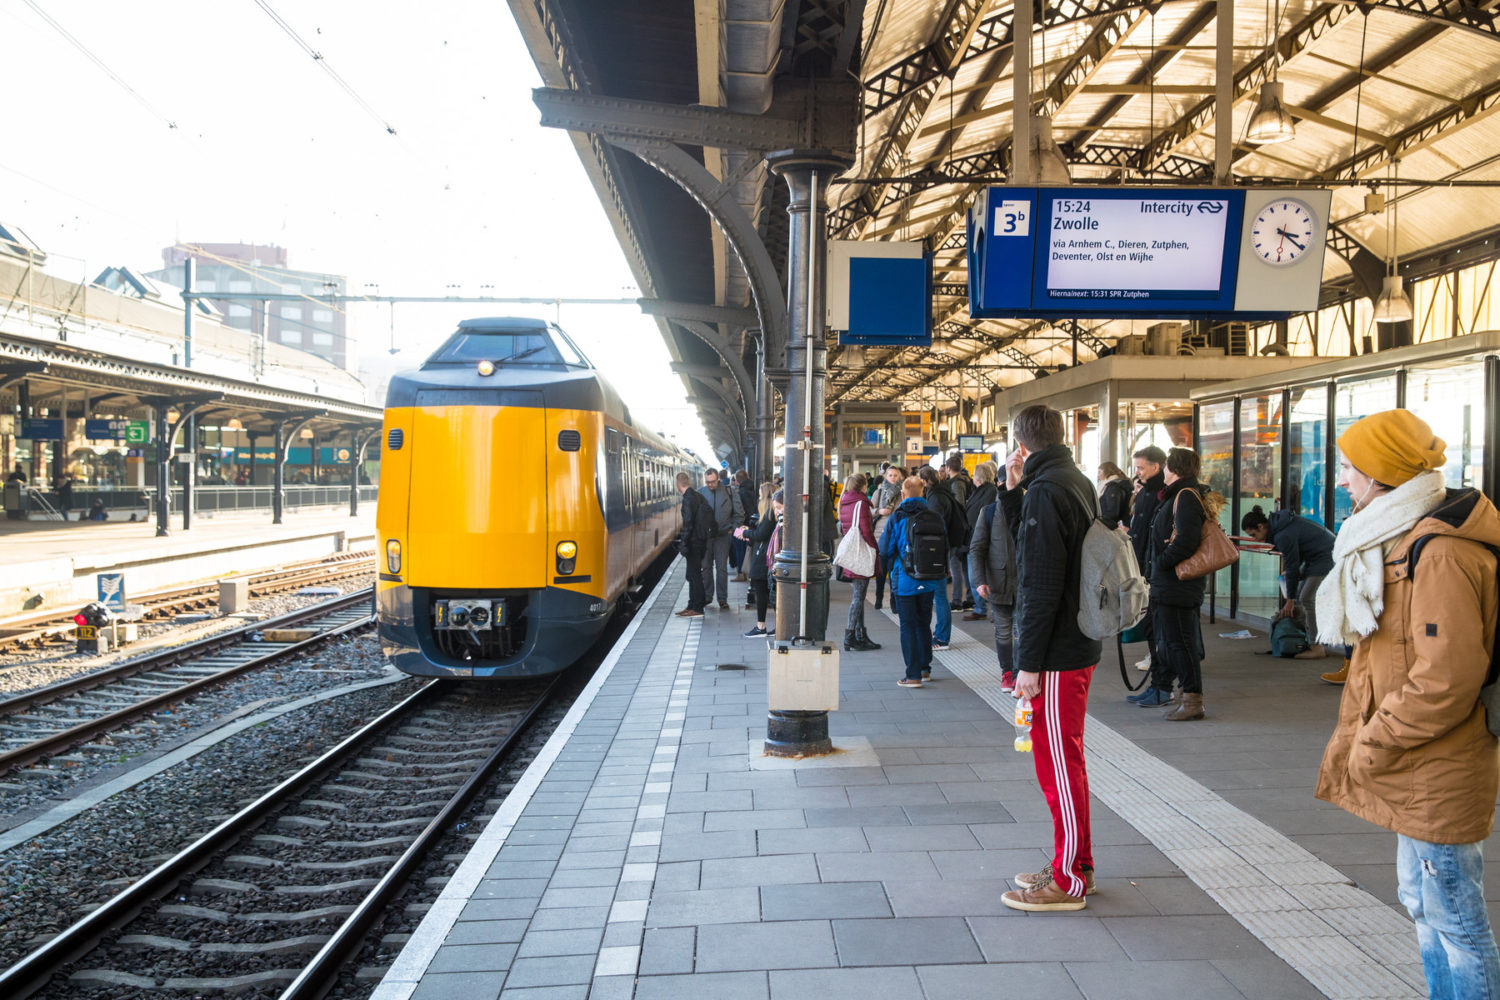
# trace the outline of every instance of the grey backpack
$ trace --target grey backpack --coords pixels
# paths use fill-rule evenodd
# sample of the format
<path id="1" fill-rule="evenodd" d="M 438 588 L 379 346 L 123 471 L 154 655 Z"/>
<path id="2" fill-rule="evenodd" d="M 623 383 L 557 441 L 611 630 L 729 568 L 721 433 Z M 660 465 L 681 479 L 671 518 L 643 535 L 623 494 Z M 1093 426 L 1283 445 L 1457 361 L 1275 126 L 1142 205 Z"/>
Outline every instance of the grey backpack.
<path id="1" fill-rule="evenodd" d="M 1094 517 L 1086 534 L 1081 551 L 1080 600 L 1077 622 L 1080 630 L 1091 639 L 1103 639 L 1114 636 L 1138 623 L 1146 612 L 1149 595 L 1149 587 L 1138 566 L 1133 548 L 1125 533 L 1110 527 L 1102 518 Z"/>

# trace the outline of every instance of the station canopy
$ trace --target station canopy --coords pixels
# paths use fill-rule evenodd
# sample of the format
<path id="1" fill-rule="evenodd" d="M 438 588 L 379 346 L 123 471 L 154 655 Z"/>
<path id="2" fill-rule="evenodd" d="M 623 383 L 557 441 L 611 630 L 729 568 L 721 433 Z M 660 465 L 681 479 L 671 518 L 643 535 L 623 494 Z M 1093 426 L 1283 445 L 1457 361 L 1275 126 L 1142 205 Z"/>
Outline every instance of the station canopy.
<path id="1" fill-rule="evenodd" d="M 537 97 L 545 124 L 568 128 L 646 296 L 662 301 L 662 331 L 716 442 L 738 435 L 735 393 L 755 364 L 754 328 L 767 323 L 756 299 L 785 298 L 786 188 L 760 161 L 770 149 L 813 143 L 847 152 L 854 163 L 829 193 L 828 236 L 856 240 L 922 240 L 935 256 L 934 342 L 931 348 L 832 348 L 826 400 L 894 400 L 947 407 L 1105 352 L 1133 329 L 1127 320 L 974 320 L 967 311 L 964 221 L 973 198 L 988 185 L 1007 183 L 1014 121 L 1014 6 L 1003 0 L 511 0 L 545 85 Z M 1406 274 L 1434 273 L 1459 261 L 1495 258 L 1500 219 L 1500 0 L 1385 0 L 1361 4 L 1268 0 L 1233 4 L 1232 117 L 1215 102 L 1218 3 L 1193 0 L 1146 5 L 1122 0 L 1047 0 L 1033 8 L 1031 113 L 1048 118 L 1072 185 L 1213 185 L 1216 133 L 1230 128 L 1235 186 L 1318 185 L 1334 191 L 1322 292 L 1325 303 L 1374 295 L 1393 254 Z M 1272 144 L 1249 143 L 1247 129 L 1265 87 L 1277 82 L 1296 137 Z M 690 302 L 724 308 L 681 318 Z M 1384 210 L 1365 199 L 1376 188 L 1387 197 Z"/>

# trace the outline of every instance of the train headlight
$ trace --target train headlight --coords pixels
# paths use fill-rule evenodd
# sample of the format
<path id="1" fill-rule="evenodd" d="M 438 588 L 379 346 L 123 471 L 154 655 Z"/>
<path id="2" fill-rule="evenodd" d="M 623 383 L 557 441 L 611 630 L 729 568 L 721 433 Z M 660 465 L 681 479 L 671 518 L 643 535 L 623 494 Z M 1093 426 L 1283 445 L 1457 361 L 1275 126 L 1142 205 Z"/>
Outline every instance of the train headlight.
<path id="1" fill-rule="evenodd" d="M 388 571 L 392 574 L 396 574 L 400 572 L 401 568 L 401 546 L 399 540 L 391 539 L 387 541 L 386 554 Z"/>
<path id="2" fill-rule="evenodd" d="M 495 365 L 487 360 L 478 362 L 477 371 L 480 376 L 489 376 L 493 374 L 495 370 Z"/>
<path id="3" fill-rule="evenodd" d="M 577 546 L 574 541 L 564 541 L 557 544 L 555 551 L 557 570 L 558 574 L 565 576 L 572 574 L 576 564 Z"/>

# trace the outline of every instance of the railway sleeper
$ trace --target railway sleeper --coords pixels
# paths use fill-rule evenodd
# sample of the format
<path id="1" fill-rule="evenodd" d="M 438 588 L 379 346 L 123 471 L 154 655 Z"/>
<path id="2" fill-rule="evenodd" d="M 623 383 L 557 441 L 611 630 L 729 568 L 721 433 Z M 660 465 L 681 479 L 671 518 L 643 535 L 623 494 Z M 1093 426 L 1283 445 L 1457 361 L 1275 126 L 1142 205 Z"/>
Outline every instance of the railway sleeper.
<path id="1" fill-rule="evenodd" d="M 387 855 L 343 861 L 324 861 L 320 862 L 298 861 L 289 862 L 281 859 L 255 855 L 234 855 L 225 859 L 224 864 L 228 867 L 241 867 L 267 869 L 295 869 L 309 871 L 349 871 L 378 866 L 388 867 L 399 859 L 399 855 Z"/>
<path id="2" fill-rule="evenodd" d="M 386 837 L 365 841 L 355 841 L 349 840 L 324 842 L 323 847 L 333 849 L 373 850 L 391 848 L 404 848 L 410 844 L 410 839 L 405 837 Z"/>
<path id="3" fill-rule="evenodd" d="M 374 822 L 347 822 L 342 825 L 346 828 L 354 830 L 385 830 L 408 829 L 419 829 L 424 826 L 430 821 L 430 817 L 423 816 L 413 818 Z"/>
<path id="4" fill-rule="evenodd" d="M 378 774 L 356 771 L 345 771 L 342 776 L 346 781 L 352 779 L 361 779 L 377 784 L 381 782 L 430 785 L 431 777 L 424 775 L 406 775 Z M 433 790 L 449 790 L 457 787 L 456 783 L 447 785 L 435 786 Z"/>
<path id="5" fill-rule="evenodd" d="M 467 773 L 473 770 L 473 762 L 482 759 L 483 755 L 476 754 L 466 759 L 451 760 L 419 765 L 426 771 L 461 771 Z M 413 767 L 413 762 L 401 761 L 392 761 L 362 757 L 353 761 L 353 766 L 389 769 Z"/>
<path id="6" fill-rule="evenodd" d="M 373 878 L 364 878 L 320 885 L 278 885 L 271 890 L 272 894 L 309 896 L 328 895 L 358 890 L 366 891 L 375 887 L 380 880 Z"/>
<path id="7" fill-rule="evenodd" d="M 196 942 L 157 935 L 141 934 L 121 936 L 118 940 L 118 945 L 128 948 L 238 955 L 313 953 L 330 939 L 330 934 L 310 934 L 275 941 L 248 943 L 214 942 Z"/>
<path id="8" fill-rule="evenodd" d="M 322 921 L 343 918 L 353 913 L 358 907 L 354 904 L 337 904 L 308 910 L 289 912 L 278 911 L 235 914 L 232 918 L 239 922 L 269 924 L 284 924 Z"/>
<path id="9" fill-rule="evenodd" d="M 277 969 L 229 977 L 180 977 L 167 979 L 163 985 L 163 989 L 176 990 L 227 992 L 236 992 L 262 986 L 289 983 L 300 974 L 301 969 Z"/>

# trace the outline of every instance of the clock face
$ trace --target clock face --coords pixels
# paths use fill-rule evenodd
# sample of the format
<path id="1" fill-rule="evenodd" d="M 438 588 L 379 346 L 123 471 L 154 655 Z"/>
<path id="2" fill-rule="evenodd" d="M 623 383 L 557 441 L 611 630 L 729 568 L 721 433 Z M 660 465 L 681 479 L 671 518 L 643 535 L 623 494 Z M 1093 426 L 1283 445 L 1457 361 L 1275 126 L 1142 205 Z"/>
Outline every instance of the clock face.
<path id="1" fill-rule="evenodd" d="M 1316 222 L 1310 207 L 1296 199 L 1279 199 L 1264 206 L 1250 224 L 1249 242 L 1253 250 L 1261 259 L 1274 266 L 1285 266 L 1300 260 L 1315 243 Z"/>

